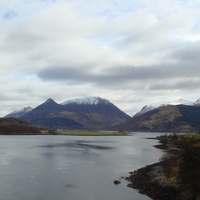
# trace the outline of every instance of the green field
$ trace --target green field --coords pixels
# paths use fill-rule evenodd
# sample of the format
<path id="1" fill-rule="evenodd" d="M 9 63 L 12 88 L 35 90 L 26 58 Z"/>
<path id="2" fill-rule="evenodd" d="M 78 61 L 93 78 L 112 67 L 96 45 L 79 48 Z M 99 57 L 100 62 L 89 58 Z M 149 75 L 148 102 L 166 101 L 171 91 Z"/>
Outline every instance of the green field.
<path id="1" fill-rule="evenodd" d="M 83 130 L 85 131 L 56 131 L 55 134 L 58 135 L 72 135 L 87 136 L 113 136 L 122 135 L 126 135 L 126 133 L 122 132 L 111 132 L 95 131 L 87 131 Z M 44 134 L 49 134 L 48 130 L 41 130 L 41 133 Z"/>
<path id="2" fill-rule="evenodd" d="M 118 135 L 125 135 L 125 133 L 115 132 L 109 132 L 93 131 L 58 131 L 58 134 L 65 135 L 78 135 L 93 136 L 103 136 Z"/>
<path id="3" fill-rule="evenodd" d="M 184 137 L 189 138 L 200 139 L 200 134 L 183 134 Z"/>

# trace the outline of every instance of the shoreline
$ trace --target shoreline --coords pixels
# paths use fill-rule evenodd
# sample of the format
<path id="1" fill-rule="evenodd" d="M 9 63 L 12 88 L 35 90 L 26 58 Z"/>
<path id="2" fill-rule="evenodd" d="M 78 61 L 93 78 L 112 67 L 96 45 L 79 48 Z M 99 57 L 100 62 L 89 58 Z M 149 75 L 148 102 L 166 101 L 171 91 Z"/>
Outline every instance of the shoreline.
<path id="1" fill-rule="evenodd" d="M 181 193 L 180 189 L 170 186 L 165 186 L 161 185 L 161 184 L 157 178 L 158 174 L 155 172 L 159 170 L 160 164 L 159 162 L 158 162 L 141 168 L 133 172 L 130 172 L 130 176 L 125 178 L 129 183 L 127 186 L 134 189 L 137 189 L 139 193 L 144 194 L 154 200 L 162 200 L 160 199 L 167 200 L 176 200 L 180 199 L 180 193 Z"/>
<path id="2" fill-rule="evenodd" d="M 182 188 L 179 184 L 171 184 L 164 174 L 163 175 L 162 162 L 160 161 L 157 162 L 152 164 L 147 165 L 132 172 L 129 172 L 129 176 L 124 179 L 130 183 L 126 186 L 137 190 L 138 190 L 138 192 L 147 196 L 153 199 L 154 200 L 194 200 L 195 198 L 192 194 L 190 190 L 186 190 Z M 167 139 L 161 138 L 147 138 L 150 139 L 158 139 L 160 144 L 156 145 L 153 147 L 158 148 L 164 150 L 171 150 L 169 149 L 175 145 L 170 145 Z"/>
<path id="3" fill-rule="evenodd" d="M 167 182 L 163 176 L 160 162 L 155 162 L 157 163 L 150 164 L 136 170 L 132 172 L 129 172 L 130 176 L 125 178 L 125 179 L 130 183 L 126 186 L 135 189 L 137 189 L 139 193 L 143 194 L 153 199 L 154 200 L 162 200 L 160 199 L 169 200 L 178 200 L 180 195 L 180 189 L 167 185 Z M 159 144 L 153 146 L 156 148 L 163 150 L 168 150 L 169 146 L 168 139 L 164 138 L 149 138 L 147 139 L 152 139 L 159 140 Z"/>

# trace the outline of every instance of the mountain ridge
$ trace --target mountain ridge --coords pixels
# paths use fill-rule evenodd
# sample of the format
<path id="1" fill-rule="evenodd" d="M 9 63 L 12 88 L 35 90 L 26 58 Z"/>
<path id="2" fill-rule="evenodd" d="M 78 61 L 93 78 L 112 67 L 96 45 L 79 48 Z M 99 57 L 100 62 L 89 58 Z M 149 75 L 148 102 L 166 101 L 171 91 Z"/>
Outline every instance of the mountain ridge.
<path id="1" fill-rule="evenodd" d="M 131 119 L 124 122 L 114 127 L 114 130 L 139 131 L 161 131 L 167 132 L 165 131 L 186 132 L 192 132 L 199 131 L 200 129 L 200 106 L 182 105 L 168 105 L 166 106 L 156 108 L 141 115 L 139 115 L 131 118 Z"/>
<path id="2" fill-rule="evenodd" d="M 133 117 L 143 114 L 149 111 L 157 108 L 160 107 L 171 105 L 195 105 L 193 106 L 198 105 L 200 105 L 200 98 L 193 102 L 182 98 L 177 100 L 176 100 L 165 103 L 158 106 L 152 105 L 145 105 L 144 108 L 143 106 L 141 110 L 136 113 Z"/>
<path id="3" fill-rule="evenodd" d="M 91 98 L 77 99 L 68 101 L 61 104 L 56 103 L 53 99 L 49 98 L 46 101 L 35 108 L 30 112 L 20 117 L 20 119 L 27 121 L 35 125 L 39 126 L 43 128 L 68 129 L 74 129 L 75 126 L 78 129 L 96 129 L 101 130 L 109 129 L 114 126 L 130 118 L 130 117 L 113 104 L 107 100 L 99 97 L 89 97 Z"/>
<path id="4" fill-rule="evenodd" d="M 4 118 L 12 118 L 10 117 L 18 118 L 23 115 L 33 110 L 33 108 L 29 106 L 23 108 L 22 109 L 16 110 L 6 115 Z"/>
<path id="5" fill-rule="evenodd" d="M 62 103 L 61 104 L 61 105 L 74 104 L 72 103 L 76 104 L 80 104 L 78 105 L 84 104 L 88 104 L 95 105 L 105 103 L 103 104 L 107 104 L 111 103 L 106 99 L 103 99 L 99 97 L 87 97 L 83 98 L 78 98 L 72 99 L 65 101 Z"/>
<path id="6" fill-rule="evenodd" d="M 193 103 L 185 99 L 181 99 L 164 104 L 157 107 L 152 105 L 146 105 L 135 115 L 132 118 L 125 113 L 109 101 L 98 97 L 86 97 L 84 98 L 78 98 L 65 101 L 59 104 L 50 98 L 30 111 L 21 116 L 17 117 L 18 118 L 29 122 L 39 127 L 51 129 L 86 129 L 109 130 L 116 129 L 132 131 L 179 131 L 181 130 L 188 131 L 200 129 L 200 121 L 196 120 L 200 117 L 200 99 L 198 99 Z"/>

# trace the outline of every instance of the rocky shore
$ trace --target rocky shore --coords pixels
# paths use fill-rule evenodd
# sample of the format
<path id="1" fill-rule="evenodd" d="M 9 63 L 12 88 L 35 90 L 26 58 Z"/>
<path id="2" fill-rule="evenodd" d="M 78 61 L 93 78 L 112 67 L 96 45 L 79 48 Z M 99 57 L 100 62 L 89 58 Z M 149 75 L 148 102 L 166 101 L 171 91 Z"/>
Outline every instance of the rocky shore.
<path id="1" fill-rule="evenodd" d="M 130 173 L 130 176 L 125 178 L 130 183 L 126 186 L 139 190 L 139 194 L 140 193 L 144 194 L 155 200 L 175 200 L 180 199 L 180 191 L 178 188 L 170 186 L 165 181 L 160 175 L 160 172 L 159 167 L 160 169 L 159 163 L 154 163 L 156 164 L 148 165 L 147 166 Z"/>
<path id="2" fill-rule="evenodd" d="M 129 183 L 127 186 L 138 190 L 140 194 L 144 194 L 146 195 L 154 200 L 193 200 L 195 199 L 191 192 L 187 190 L 181 189 L 178 184 L 172 183 L 173 181 L 170 182 L 163 173 L 162 167 L 160 162 L 159 162 L 149 165 L 148 165 L 133 172 L 129 172 L 130 176 L 125 178 Z M 172 147 L 168 143 L 166 139 L 160 139 L 160 144 L 154 147 L 162 149 L 168 149 Z"/>
<path id="3" fill-rule="evenodd" d="M 133 172 L 129 172 L 129 176 L 125 178 L 125 180 L 129 182 L 127 186 L 132 188 L 138 190 L 138 192 L 147 196 L 154 200 L 200 200 L 199 171 L 200 162 L 199 164 L 200 150 L 200 140 L 199 135 L 195 134 L 191 134 L 179 137 L 175 133 L 166 137 L 162 136 L 157 138 L 147 138 L 150 139 L 158 139 L 160 143 L 154 146 L 167 152 L 159 159 L 159 162 L 153 164 L 147 165 Z M 125 177 L 123 177 L 118 181 L 114 181 L 115 184 L 120 184 L 122 179 Z"/>

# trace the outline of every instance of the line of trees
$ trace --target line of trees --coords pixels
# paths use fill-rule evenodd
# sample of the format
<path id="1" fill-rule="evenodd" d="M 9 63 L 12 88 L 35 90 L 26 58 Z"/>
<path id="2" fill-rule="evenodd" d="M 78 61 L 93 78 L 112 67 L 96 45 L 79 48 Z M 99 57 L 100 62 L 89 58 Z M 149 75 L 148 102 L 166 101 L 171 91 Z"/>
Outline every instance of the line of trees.
<path id="1" fill-rule="evenodd" d="M 35 126 L 30 125 L 18 124 L 11 124 L 9 125 L 1 125 L 0 128 L 0 134 L 6 134 L 4 135 L 11 134 L 35 134 L 40 133 L 40 130 Z"/>

